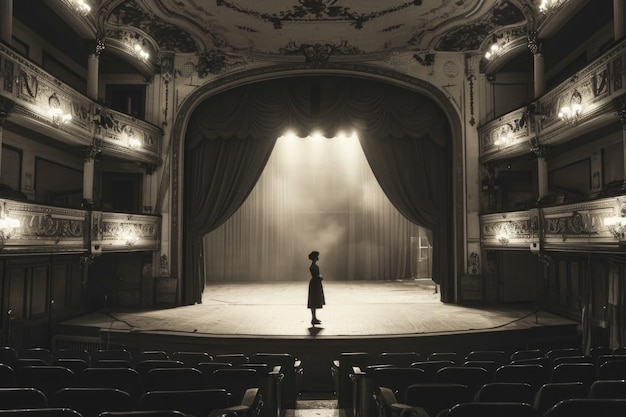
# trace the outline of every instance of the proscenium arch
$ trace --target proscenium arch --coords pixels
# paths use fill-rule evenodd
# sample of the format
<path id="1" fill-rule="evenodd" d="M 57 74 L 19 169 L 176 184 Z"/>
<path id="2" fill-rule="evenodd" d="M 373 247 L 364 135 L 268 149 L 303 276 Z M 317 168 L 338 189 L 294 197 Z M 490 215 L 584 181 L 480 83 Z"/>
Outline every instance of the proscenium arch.
<path id="1" fill-rule="evenodd" d="M 446 302 L 455 302 L 457 298 L 457 278 L 462 268 L 464 243 L 462 238 L 465 218 L 463 209 L 462 200 L 464 186 L 462 170 L 463 163 L 462 140 L 462 126 L 458 111 L 443 92 L 425 81 L 392 71 L 385 71 L 365 65 L 361 66 L 350 65 L 350 69 L 326 68 L 313 67 L 305 63 L 299 68 L 281 66 L 259 69 L 237 74 L 203 85 L 187 97 L 177 113 L 172 129 L 172 135 L 164 169 L 166 174 L 171 169 L 170 210 L 170 237 L 171 257 L 170 264 L 172 271 L 176 271 L 179 281 L 178 304 L 190 304 L 200 301 L 191 296 L 190 285 L 184 278 L 184 252 L 183 244 L 185 237 L 183 209 L 184 203 L 185 136 L 189 119 L 200 104 L 211 97 L 245 85 L 287 77 L 328 76 L 342 76 L 378 82 L 405 89 L 425 96 L 438 106 L 447 120 L 452 143 L 451 148 L 450 174 L 452 185 L 451 195 L 452 209 L 452 244 L 453 259 L 448 280 L 442 284 L 441 301 Z"/>

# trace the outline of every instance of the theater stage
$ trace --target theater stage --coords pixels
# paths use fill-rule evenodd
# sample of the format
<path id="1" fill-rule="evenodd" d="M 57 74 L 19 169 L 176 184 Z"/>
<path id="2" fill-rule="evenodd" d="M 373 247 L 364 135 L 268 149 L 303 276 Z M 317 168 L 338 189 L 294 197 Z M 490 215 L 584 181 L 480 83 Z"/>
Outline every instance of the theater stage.
<path id="1" fill-rule="evenodd" d="M 132 310 L 120 308 L 96 312 L 64 322 L 55 329 L 57 342 L 76 340 L 100 340 L 106 344 L 129 346 L 134 349 L 201 350 L 215 354 L 222 353 L 289 352 L 302 359 L 310 380 L 318 380 L 315 389 L 319 389 L 320 378 L 326 388 L 330 382 L 328 372 L 330 362 L 342 351 L 368 351 L 374 353 L 386 351 L 415 351 L 424 355 L 436 351 L 465 351 L 494 348 L 513 350 L 561 343 L 570 345 L 577 336 L 577 323 L 542 311 L 537 311 L 533 305 L 519 304 L 488 307 L 477 305 L 454 305 L 441 303 L 433 281 L 420 279 L 397 281 L 324 281 L 326 304 L 317 316 L 323 321 L 321 325 L 311 326 L 310 312 L 306 308 L 307 282 L 240 283 L 212 284 L 205 288 L 202 304 L 172 308 Z"/>

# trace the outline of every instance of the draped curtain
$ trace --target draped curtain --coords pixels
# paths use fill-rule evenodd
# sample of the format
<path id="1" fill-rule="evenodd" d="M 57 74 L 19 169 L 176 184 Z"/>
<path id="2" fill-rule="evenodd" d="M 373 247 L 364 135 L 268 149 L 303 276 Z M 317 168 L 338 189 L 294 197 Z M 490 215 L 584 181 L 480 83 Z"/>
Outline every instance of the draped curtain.
<path id="1" fill-rule="evenodd" d="M 441 285 L 443 302 L 451 299 L 448 289 L 452 288 L 449 264 L 453 253 L 450 225 L 452 208 L 450 202 L 452 191 L 450 164 L 451 141 L 445 120 L 435 104 L 421 95 L 385 84 L 337 77 L 309 77 L 277 80 L 241 87 L 208 99 L 195 110 L 189 121 L 185 144 L 183 304 L 200 303 L 204 282 L 202 237 L 223 224 L 243 203 L 261 174 L 277 138 L 288 131 L 304 137 L 319 127 L 330 137 L 337 132 L 355 130 L 362 139 L 363 150 L 382 188 L 396 208 L 410 220 L 433 231 L 433 279 Z"/>
<path id="2" fill-rule="evenodd" d="M 407 219 L 390 203 L 373 174 L 357 137 L 343 137 L 334 139 L 281 137 L 277 142 L 259 180 L 245 202 L 229 220 L 204 236 L 205 255 L 204 260 L 206 282 L 306 280 L 310 279 L 308 253 L 314 250 L 321 251 L 321 268 L 325 280 L 393 280 L 413 278 L 428 271 L 428 259 L 418 259 L 419 242 L 427 237 L 426 231 Z"/>

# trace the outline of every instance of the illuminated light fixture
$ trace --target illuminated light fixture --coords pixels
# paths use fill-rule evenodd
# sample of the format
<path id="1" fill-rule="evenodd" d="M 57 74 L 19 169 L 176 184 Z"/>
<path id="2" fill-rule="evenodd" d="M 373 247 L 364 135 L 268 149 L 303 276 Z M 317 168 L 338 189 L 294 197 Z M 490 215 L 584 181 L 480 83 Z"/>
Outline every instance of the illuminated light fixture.
<path id="1" fill-rule="evenodd" d="M 74 10 L 79 13 L 83 15 L 87 15 L 91 10 L 91 6 L 84 0 L 70 0 L 71 5 Z"/>
<path id="2" fill-rule="evenodd" d="M 562 106 L 558 113 L 558 117 L 562 120 L 569 124 L 576 123 L 579 118 L 582 111 L 582 96 L 576 89 L 570 98 L 569 103 Z"/>
<path id="3" fill-rule="evenodd" d="M 137 137 L 132 129 L 128 128 L 127 130 L 126 128 L 126 136 L 128 147 L 129 147 L 133 149 L 140 148 L 141 146 L 141 142 L 139 138 Z"/>
<path id="4" fill-rule="evenodd" d="M 19 220 L 9 216 L 6 209 L 6 203 L 3 203 L 0 210 L 0 249 L 4 244 L 5 240 L 10 239 L 16 231 L 21 225 Z"/>
<path id="5" fill-rule="evenodd" d="M 499 55 L 501 49 L 497 42 L 490 45 L 489 50 L 484 54 L 484 56 L 487 60 L 491 60 L 497 58 Z"/>
<path id="6" fill-rule="evenodd" d="M 503 126 L 498 133 L 495 142 L 494 140 L 494 145 L 501 147 L 505 147 L 510 145 L 513 141 L 513 127 L 508 123 Z"/>
<path id="7" fill-rule="evenodd" d="M 135 229 L 132 225 L 126 225 L 123 227 L 121 227 L 117 234 L 118 240 L 124 241 L 126 246 L 132 246 L 137 243 L 139 239 L 138 235 Z"/>
<path id="8" fill-rule="evenodd" d="M 499 230 L 496 234 L 496 239 L 500 244 L 504 246 L 508 245 L 508 244 L 510 240 L 511 234 L 507 223 L 502 223 L 500 226 Z"/>
<path id="9" fill-rule="evenodd" d="M 135 54 L 139 59 L 144 61 L 148 61 L 150 57 L 150 55 L 139 43 L 135 43 L 133 46 L 133 50 Z"/>
<path id="10" fill-rule="evenodd" d="M 59 126 L 66 123 L 72 119 L 71 114 L 63 112 L 61 106 L 61 102 L 55 92 L 48 98 L 48 103 L 50 107 L 48 110 L 48 114 L 51 118 L 52 122 L 55 126 Z"/>
<path id="11" fill-rule="evenodd" d="M 568 0 L 541 0 L 540 4 L 539 5 L 539 11 L 542 13 L 546 13 L 551 11 L 557 8 L 566 2 Z"/>
<path id="12" fill-rule="evenodd" d="M 55 126 L 59 126 L 66 123 L 72 119 L 72 118 L 71 114 L 65 113 L 59 108 L 52 108 L 48 110 L 48 113 L 52 120 L 52 122 Z"/>
<path id="13" fill-rule="evenodd" d="M 620 203 L 618 210 L 619 215 L 611 216 L 604 218 L 604 225 L 615 238 L 620 240 L 626 238 L 626 203 Z"/>

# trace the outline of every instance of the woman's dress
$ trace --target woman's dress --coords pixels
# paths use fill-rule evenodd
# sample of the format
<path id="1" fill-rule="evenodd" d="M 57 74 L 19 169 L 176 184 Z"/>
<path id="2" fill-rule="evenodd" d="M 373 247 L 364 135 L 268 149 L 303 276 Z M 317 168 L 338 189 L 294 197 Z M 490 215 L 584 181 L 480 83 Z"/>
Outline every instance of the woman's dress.
<path id="1" fill-rule="evenodd" d="M 321 308 L 325 304 L 325 300 L 322 283 L 322 279 L 318 265 L 313 262 L 310 267 L 311 278 L 309 282 L 308 297 L 307 308 Z"/>

